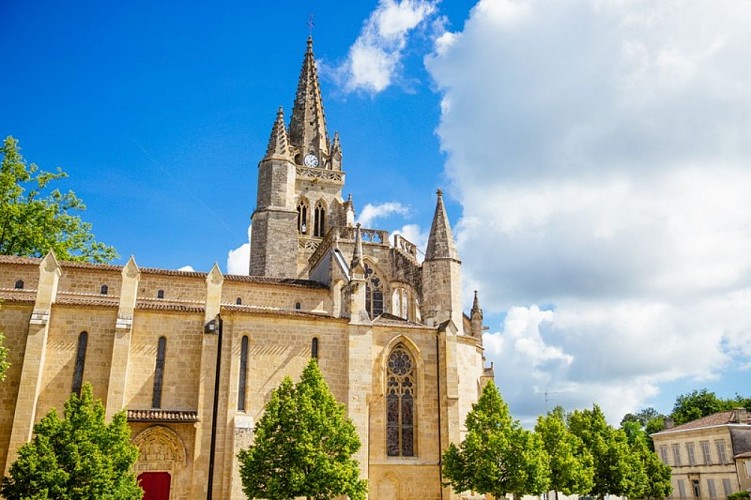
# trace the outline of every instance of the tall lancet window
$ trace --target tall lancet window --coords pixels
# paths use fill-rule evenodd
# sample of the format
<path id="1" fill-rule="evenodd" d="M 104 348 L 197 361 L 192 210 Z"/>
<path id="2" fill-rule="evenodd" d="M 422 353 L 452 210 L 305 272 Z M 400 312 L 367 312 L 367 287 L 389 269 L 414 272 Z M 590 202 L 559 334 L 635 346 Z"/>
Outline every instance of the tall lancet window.
<path id="1" fill-rule="evenodd" d="M 153 408 L 161 408 L 161 402 L 166 350 L 166 339 L 163 335 L 158 341 L 154 378 L 152 405 Z"/>
<path id="2" fill-rule="evenodd" d="M 308 203 L 304 200 L 300 200 L 300 201 L 297 207 L 298 219 L 298 230 L 300 234 L 308 234 Z"/>
<path id="3" fill-rule="evenodd" d="M 88 333 L 84 331 L 79 334 L 76 358 L 72 386 L 72 392 L 80 396 L 82 386 L 88 337 Z"/>
<path id="4" fill-rule="evenodd" d="M 383 283 L 381 279 L 367 263 L 364 265 L 366 281 L 366 309 L 371 319 L 382 314 L 384 310 L 383 307 Z"/>
<path id="5" fill-rule="evenodd" d="M 320 200 L 316 205 L 315 209 L 314 218 L 314 237 L 321 237 L 325 236 L 325 209 L 322 202 Z"/>
<path id="6" fill-rule="evenodd" d="M 246 394 L 247 376 L 248 354 L 248 342 L 249 344 L 248 335 L 242 337 L 241 344 L 238 389 L 238 396 L 237 411 L 246 411 Z"/>
<path id="7" fill-rule="evenodd" d="M 415 377 L 413 359 L 405 347 L 400 342 L 392 351 L 389 357 L 387 369 L 387 395 L 386 399 L 387 423 L 387 456 L 404 456 L 409 457 L 414 456 L 414 419 Z"/>

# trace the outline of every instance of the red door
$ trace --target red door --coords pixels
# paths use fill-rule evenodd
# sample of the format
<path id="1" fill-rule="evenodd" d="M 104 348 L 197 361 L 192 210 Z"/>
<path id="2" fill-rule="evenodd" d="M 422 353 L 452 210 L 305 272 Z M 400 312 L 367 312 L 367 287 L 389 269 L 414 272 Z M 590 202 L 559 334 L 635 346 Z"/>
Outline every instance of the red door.
<path id="1" fill-rule="evenodd" d="M 169 500 L 171 478 L 169 473 L 165 472 L 144 472 L 138 476 L 138 481 L 144 492 L 143 500 Z"/>

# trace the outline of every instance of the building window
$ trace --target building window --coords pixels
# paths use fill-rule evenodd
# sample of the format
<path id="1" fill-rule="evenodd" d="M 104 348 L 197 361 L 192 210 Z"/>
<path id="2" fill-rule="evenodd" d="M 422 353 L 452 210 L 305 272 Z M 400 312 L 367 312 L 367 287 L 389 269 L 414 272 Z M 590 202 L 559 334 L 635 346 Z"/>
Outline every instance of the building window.
<path id="1" fill-rule="evenodd" d="M 402 344 L 398 344 L 392 351 L 388 359 L 387 376 L 387 395 L 386 399 L 387 423 L 387 456 L 414 456 L 414 412 L 415 382 L 414 363 L 408 351 Z"/>
<path id="2" fill-rule="evenodd" d="M 19 280 L 16 281 L 14 287 L 16 289 L 23 289 L 24 287 L 24 281 L 19 279 Z"/>
<path id="3" fill-rule="evenodd" d="M 152 404 L 152 408 L 161 408 L 161 401 L 165 360 L 166 339 L 163 335 L 158 341 L 154 380 Z"/>
<path id="4" fill-rule="evenodd" d="M 673 456 L 674 460 L 674 465 L 677 466 L 681 466 L 680 445 L 678 444 L 673 444 L 672 447 Z"/>
<path id="5" fill-rule="evenodd" d="M 105 295 L 109 294 L 108 293 L 108 286 L 106 285 L 102 285 L 100 289 L 100 294 Z"/>
<path id="6" fill-rule="evenodd" d="M 731 480 L 728 478 L 724 478 L 722 480 L 724 493 L 727 497 L 728 496 L 732 494 Z"/>
<path id="7" fill-rule="evenodd" d="M 76 358 L 72 384 L 72 392 L 78 395 L 80 395 L 82 385 L 88 337 L 88 333 L 84 331 L 79 334 Z"/>
<path id="8" fill-rule="evenodd" d="M 411 300 L 409 291 L 405 288 L 399 287 L 394 290 L 393 297 L 393 302 L 392 313 L 404 319 L 411 319 L 410 308 L 410 304 Z"/>
<path id="9" fill-rule="evenodd" d="M 311 356 L 312 358 L 317 360 L 319 355 L 318 352 L 318 347 L 319 343 L 318 338 L 314 337 L 312 340 L 311 345 Z"/>
<path id="10" fill-rule="evenodd" d="M 298 230 L 300 234 L 307 234 L 308 220 L 308 205 L 305 200 L 301 200 L 298 205 L 297 209 L 298 217 Z"/>
<path id="11" fill-rule="evenodd" d="M 236 299 L 236 305 L 242 305 L 242 298 L 238 297 Z"/>
<path id="12" fill-rule="evenodd" d="M 696 465 L 695 452 L 694 447 L 694 443 L 686 443 L 686 449 L 688 457 L 689 464 L 692 466 Z"/>
<path id="13" fill-rule="evenodd" d="M 706 465 L 711 465 L 712 463 L 711 458 L 710 445 L 709 441 L 701 441 L 700 444 L 702 449 L 703 463 Z"/>
<path id="14" fill-rule="evenodd" d="M 320 200 L 316 205 L 315 209 L 314 218 L 314 237 L 321 237 L 325 236 L 325 208 Z"/>
<path id="15" fill-rule="evenodd" d="M 300 302 L 296 302 L 295 304 L 295 308 L 296 310 L 300 310 L 301 308 L 301 304 Z"/>
<path id="16" fill-rule="evenodd" d="M 158 290 L 157 294 L 157 298 L 159 299 L 163 299 L 164 297 L 164 290 Z"/>
<path id="17" fill-rule="evenodd" d="M 678 479 L 677 481 L 679 493 L 679 499 L 683 499 L 687 498 L 686 493 L 685 485 L 683 479 Z"/>
<path id="18" fill-rule="evenodd" d="M 694 495 L 697 499 L 701 497 L 701 493 L 700 484 L 699 480 L 692 480 L 691 482 Z"/>
<path id="19" fill-rule="evenodd" d="M 722 440 L 716 440 L 715 443 L 717 451 L 719 464 L 727 464 L 727 457 L 725 447 L 725 441 L 721 439 Z"/>
<path id="20" fill-rule="evenodd" d="M 366 309 L 371 319 L 375 318 L 383 313 L 383 283 L 381 279 L 367 263 L 364 264 L 366 283 Z"/>
<path id="21" fill-rule="evenodd" d="M 714 479 L 707 479 L 707 485 L 710 499 L 711 498 L 717 498 L 717 494 L 715 486 Z"/>
<path id="22" fill-rule="evenodd" d="M 668 465 L 668 446 L 666 445 L 661 445 L 660 448 L 660 457 L 664 464 Z"/>
<path id="23" fill-rule="evenodd" d="M 243 336 L 241 341 L 240 364 L 238 388 L 238 398 L 237 407 L 238 411 L 246 411 L 246 393 L 247 373 L 248 351 L 248 336 Z"/>

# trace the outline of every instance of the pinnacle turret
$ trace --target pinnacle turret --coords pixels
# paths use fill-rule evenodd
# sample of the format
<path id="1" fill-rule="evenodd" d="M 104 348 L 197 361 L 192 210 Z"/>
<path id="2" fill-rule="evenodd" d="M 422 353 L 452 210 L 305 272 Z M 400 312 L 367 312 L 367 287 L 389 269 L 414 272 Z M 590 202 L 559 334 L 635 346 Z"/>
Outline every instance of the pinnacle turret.
<path id="1" fill-rule="evenodd" d="M 292 161 L 292 160 L 287 133 L 285 126 L 283 110 L 280 106 L 277 112 L 276 119 L 273 126 L 266 153 L 264 159 L 279 159 Z"/>
<path id="2" fill-rule="evenodd" d="M 361 230 L 361 225 L 359 222 L 356 226 L 355 235 L 355 245 L 353 253 L 353 257 L 349 268 L 353 271 L 358 268 L 363 268 L 363 252 Z"/>
<path id="3" fill-rule="evenodd" d="M 323 156 L 328 157 L 328 140 L 323 107 L 315 60 L 312 48 L 312 37 L 308 37 L 307 48 L 300 76 L 289 128 L 289 136 L 290 142 L 302 156 L 313 155 L 321 162 L 319 166 L 323 166 Z"/>
<path id="4" fill-rule="evenodd" d="M 433 221 L 432 223 L 425 256 L 426 261 L 441 259 L 451 259 L 459 261 L 458 253 L 445 209 L 442 197 L 442 192 L 439 188 L 437 192 L 437 202 Z"/>
<path id="5" fill-rule="evenodd" d="M 473 319 L 476 315 L 479 315 L 480 319 L 482 319 L 483 315 L 482 309 L 480 308 L 477 289 L 476 291 L 475 289 L 474 294 L 473 305 L 470 314 Z"/>

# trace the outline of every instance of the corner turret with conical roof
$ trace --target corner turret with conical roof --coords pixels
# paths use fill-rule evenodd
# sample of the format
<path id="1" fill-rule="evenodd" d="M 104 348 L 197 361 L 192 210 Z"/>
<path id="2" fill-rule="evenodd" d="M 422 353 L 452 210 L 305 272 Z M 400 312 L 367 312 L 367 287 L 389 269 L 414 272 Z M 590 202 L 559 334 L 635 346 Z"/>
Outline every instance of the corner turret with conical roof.
<path id="1" fill-rule="evenodd" d="M 437 325 L 451 319 L 459 333 L 463 333 L 463 314 L 461 308 L 461 265 L 451 229 L 445 209 L 440 188 L 437 192 L 437 201 L 422 269 L 423 309 L 423 318 L 428 325 Z"/>

